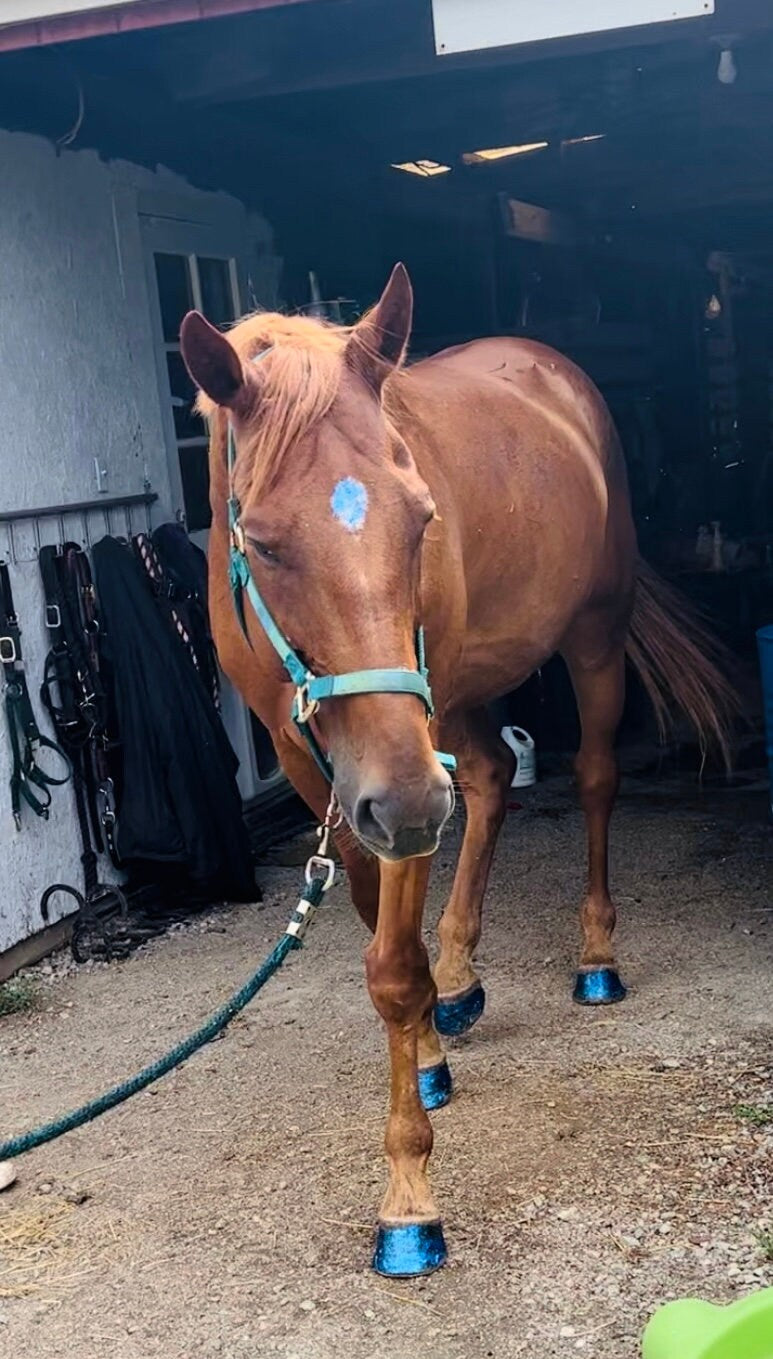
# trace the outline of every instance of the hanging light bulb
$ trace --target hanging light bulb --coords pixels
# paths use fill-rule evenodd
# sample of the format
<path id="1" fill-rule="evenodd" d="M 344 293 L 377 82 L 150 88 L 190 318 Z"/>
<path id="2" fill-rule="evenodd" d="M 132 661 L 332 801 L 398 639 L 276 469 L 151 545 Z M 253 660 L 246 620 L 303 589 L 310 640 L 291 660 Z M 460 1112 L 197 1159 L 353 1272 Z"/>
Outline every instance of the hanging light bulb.
<path id="1" fill-rule="evenodd" d="M 717 72 L 717 78 L 719 82 L 725 85 L 731 85 L 735 83 L 738 73 L 732 49 L 728 47 L 723 49 L 720 54 Z"/>
<path id="2" fill-rule="evenodd" d="M 712 294 L 707 303 L 705 309 L 705 316 L 707 320 L 716 320 L 722 313 L 722 305 L 720 300 L 716 294 Z"/>

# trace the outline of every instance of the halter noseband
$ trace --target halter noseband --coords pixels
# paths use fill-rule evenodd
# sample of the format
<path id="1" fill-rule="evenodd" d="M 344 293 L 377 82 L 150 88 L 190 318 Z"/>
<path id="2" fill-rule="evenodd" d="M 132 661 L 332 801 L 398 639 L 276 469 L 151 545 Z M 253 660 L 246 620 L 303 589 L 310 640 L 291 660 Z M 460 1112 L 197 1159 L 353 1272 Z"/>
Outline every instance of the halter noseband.
<path id="1" fill-rule="evenodd" d="M 393 668 L 360 670 L 338 675 L 316 676 L 309 671 L 278 626 L 259 592 L 249 565 L 244 530 L 240 521 L 241 507 L 234 490 L 234 474 L 236 450 L 232 426 L 228 423 L 227 453 L 229 487 L 228 514 L 230 537 L 230 556 L 229 575 L 234 604 L 242 631 L 249 644 L 244 608 L 243 591 L 247 595 L 258 620 L 296 689 L 292 712 L 293 720 L 305 739 L 313 758 L 328 782 L 333 780 L 332 760 L 322 750 L 310 723 L 321 702 L 327 699 L 367 693 L 398 693 L 416 695 L 424 705 L 428 720 L 435 714 L 425 657 L 424 629 L 419 627 L 416 633 L 417 670 Z M 456 769 L 456 762 L 453 756 L 436 752 L 440 764 L 451 773 Z M 271 351 L 265 350 L 256 360 Z"/>

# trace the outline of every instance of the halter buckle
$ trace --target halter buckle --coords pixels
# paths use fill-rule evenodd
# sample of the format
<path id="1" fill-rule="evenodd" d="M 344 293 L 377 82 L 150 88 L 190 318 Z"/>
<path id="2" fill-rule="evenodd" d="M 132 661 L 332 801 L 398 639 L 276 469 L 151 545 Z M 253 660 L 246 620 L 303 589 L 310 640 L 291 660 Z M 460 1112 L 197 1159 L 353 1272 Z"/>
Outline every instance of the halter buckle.
<path id="1" fill-rule="evenodd" d="M 243 527 L 238 518 L 232 525 L 231 533 L 233 545 L 242 556 L 246 555 L 246 540 Z"/>
<path id="2" fill-rule="evenodd" d="M 303 725 L 308 723 L 318 710 L 319 706 L 318 700 L 309 699 L 309 682 L 307 681 L 296 689 L 295 703 L 296 707 L 295 719 L 298 724 Z"/>
<path id="3" fill-rule="evenodd" d="M 18 658 L 16 643 L 13 637 L 9 636 L 2 636 L 0 639 L 0 663 L 7 665 L 15 663 Z"/>
<path id="4" fill-rule="evenodd" d="M 50 603 L 45 605 L 45 624 L 48 629 L 55 630 L 61 627 L 61 613 L 58 604 L 54 603 Z"/>
<path id="5" fill-rule="evenodd" d="M 100 820 L 103 827 L 112 826 L 116 821 L 114 786 L 114 780 L 109 777 L 96 789 L 96 796 L 100 814 Z"/>

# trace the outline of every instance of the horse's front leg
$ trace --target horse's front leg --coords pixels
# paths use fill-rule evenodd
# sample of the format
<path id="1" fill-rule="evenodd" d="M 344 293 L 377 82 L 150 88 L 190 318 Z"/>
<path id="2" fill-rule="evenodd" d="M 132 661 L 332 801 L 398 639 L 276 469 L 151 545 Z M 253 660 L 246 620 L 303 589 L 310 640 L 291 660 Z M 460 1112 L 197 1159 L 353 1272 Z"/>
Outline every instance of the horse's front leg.
<path id="1" fill-rule="evenodd" d="M 379 909 L 380 869 L 379 860 L 362 849 L 345 823 L 335 834 L 335 840 L 347 873 L 352 900 L 360 916 L 371 932 L 375 932 Z M 330 796 L 330 787 L 306 749 L 298 745 L 292 734 L 276 729 L 273 739 L 284 771 L 296 790 L 319 819 L 323 820 Z M 419 1090 L 424 1108 L 431 1111 L 448 1103 L 452 1094 L 452 1077 L 430 1015 L 422 1019 L 418 1032 Z"/>
<path id="2" fill-rule="evenodd" d="M 467 811 L 467 823 L 451 896 L 437 928 L 441 947 L 435 971 L 438 999 L 435 1011 L 435 1026 L 443 1035 L 458 1035 L 470 1029 L 484 1011 L 485 993 L 473 965 L 473 956 L 481 935 L 482 905 L 497 839 L 505 814 L 507 794 L 515 768 L 515 756 L 501 739 L 485 710 L 476 710 L 442 735 L 457 755 L 459 786 L 464 797 Z"/>
<path id="3" fill-rule="evenodd" d="M 377 1241 L 373 1264 L 379 1273 L 400 1278 L 430 1273 L 442 1265 L 447 1255 L 441 1225 L 427 1178 L 427 1166 L 433 1142 L 432 1127 L 421 1101 L 419 1086 L 419 1058 L 433 1055 L 427 1047 L 438 1044 L 430 1023 L 436 994 L 420 929 L 431 860 L 427 858 L 382 864 L 378 919 L 373 940 L 366 951 L 366 971 L 371 999 L 387 1026 L 391 1071 L 391 1095 L 385 1142 L 390 1181 L 380 1213 Z"/>

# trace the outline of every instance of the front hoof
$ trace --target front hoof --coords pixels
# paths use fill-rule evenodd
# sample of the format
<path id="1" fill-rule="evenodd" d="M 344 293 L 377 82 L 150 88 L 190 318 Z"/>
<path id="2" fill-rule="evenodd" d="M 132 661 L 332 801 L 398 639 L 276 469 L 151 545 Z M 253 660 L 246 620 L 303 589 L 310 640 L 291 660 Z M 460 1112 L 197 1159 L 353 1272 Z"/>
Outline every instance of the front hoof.
<path id="1" fill-rule="evenodd" d="M 438 998 L 434 1011 L 434 1022 L 437 1032 L 444 1036 L 458 1036 L 470 1030 L 483 1013 L 485 1006 L 485 992 L 479 981 L 467 990 L 455 996 Z"/>
<path id="2" fill-rule="evenodd" d="M 619 976 L 617 970 L 611 967 L 603 967 L 585 971 L 578 971 L 572 1000 L 583 1005 L 606 1005 L 619 1002 L 626 998 L 627 991 Z"/>
<path id="3" fill-rule="evenodd" d="M 382 1276 L 393 1278 L 411 1278 L 429 1274 L 440 1268 L 448 1257 L 441 1222 L 437 1220 L 433 1222 L 397 1224 L 379 1223 L 372 1265 L 374 1270 Z"/>
<path id="4" fill-rule="evenodd" d="M 418 1088 L 421 1101 L 424 1109 L 429 1111 L 442 1107 L 450 1101 L 453 1091 L 453 1079 L 447 1062 L 444 1058 L 441 1062 L 427 1068 L 419 1069 L 418 1074 Z"/>

